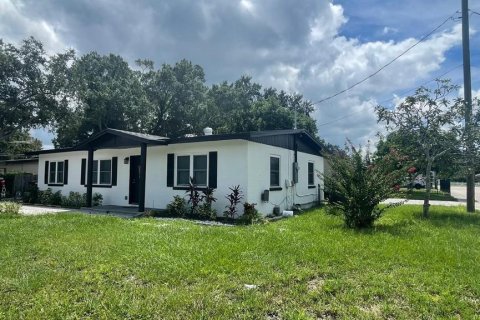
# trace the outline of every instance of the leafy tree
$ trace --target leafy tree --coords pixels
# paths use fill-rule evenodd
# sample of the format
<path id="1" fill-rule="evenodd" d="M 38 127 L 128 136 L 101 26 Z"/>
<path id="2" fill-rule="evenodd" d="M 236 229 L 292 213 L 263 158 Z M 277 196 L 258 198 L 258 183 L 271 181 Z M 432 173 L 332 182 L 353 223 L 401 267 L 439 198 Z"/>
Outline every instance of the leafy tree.
<path id="1" fill-rule="evenodd" d="M 149 133 L 163 136 L 174 137 L 178 137 L 189 134 L 200 132 L 202 128 L 199 119 L 205 103 L 205 97 L 207 89 L 205 85 L 205 77 L 203 69 L 198 65 L 193 65 L 190 61 L 182 60 L 173 66 L 167 64 L 163 64 L 160 70 L 154 70 L 152 61 L 146 60 L 136 60 L 137 64 L 144 69 L 140 76 L 141 81 L 149 106 L 149 116 L 150 120 L 147 125 Z"/>
<path id="2" fill-rule="evenodd" d="M 91 52 L 75 60 L 71 68 L 70 89 L 73 97 L 70 103 L 68 112 L 58 121 L 57 130 L 57 137 L 53 142 L 60 147 L 71 146 L 87 138 L 92 134 L 108 128 L 113 128 L 141 132 L 145 132 L 149 114 L 145 112 L 146 102 L 141 84 L 138 78 L 122 57 L 111 54 L 102 56 L 95 52 Z"/>
<path id="3" fill-rule="evenodd" d="M 379 206 L 382 201 L 388 198 L 396 191 L 396 187 L 403 179 L 406 171 L 405 164 L 405 157 L 398 154 L 395 150 L 391 150 L 387 155 L 372 162 L 368 153 L 363 157 L 361 149 L 357 149 L 350 144 L 341 155 L 337 153 L 328 155 L 327 158 L 332 168 L 331 172 L 323 176 L 326 189 L 330 195 L 328 199 L 330 204 L 329 210 L 333 213 L 342 215 L 346 226 L 352 228 L 368 228 L 373 226 L 374 221 L 378 219 L 386 209 L 393 205 Z"/>
<path id="4" fill-rule="evenodd" d="M 5 140 L 0 141 L 0 156 L 7 158 L 13 158 L 16 156 L 25 154 L 27 152 L 34 151 L 42 149 L 42 142 L 39 140 L 34 138 L 30 135 L 28 131 L 17 131 Z"/>
<path id="5" fill-rule="evenodd" d="M 443 156 L 460 146 L 462 110 L 464 104 L 460 99 L 453 100 L 449 99 L 449 95 L 457 90 L 456 86 L 451 85 L 448 80 L 437 80 L 437 88 L 432 90 L 424 87 L 418 88 L 414 95 L 407 98 L 392 111 L 379 105 L 376 109 L 379 122 L 385 122 L 388 130 L 397 132 L 398 136 L 411 146 L 404 150 L 411 157 L 423 163 L 425 170 L 426 191 L 423 209 L 423 216 L 428 218 L 431 186 L 431 171 L 435 163 Z"/>
<path id="6" fill-rule="evenodd" d="M 19 132 L 33 128 L 53 124 L 56 117 L 66 108 L 67 102 L 65 87 L 67 64 L 73 56 L 73 50 L 51 57 L 47 56 L 41 43 L 33 38 L 28 38 L 22 42 L 20 48 L 0 40 L 0 140 L 6 139 Z"/>
<path id="7" fill-rule="evenodd" d="M 214 85 L 209 89 L 205 117 L 203 123 L 212 127 L 219 133 L 228 133 L 263 130 L 290 129 L 294 127 L 294 122 L 295 112 L 297 112 L 297 127 L 306 130 L 314 136 L 317 136 L 317 129 L 315 121 L 310 115 L 314 110 L 312 104 L 302 96 L 297 94 L 290 95 L 282 91 L 278 92 L 276 89 L 270 88 L 262 90 L 260 85 L 252 82 L 250 77 L 244 76 L 233 83 L 224 82 L 218 85 Z"/>

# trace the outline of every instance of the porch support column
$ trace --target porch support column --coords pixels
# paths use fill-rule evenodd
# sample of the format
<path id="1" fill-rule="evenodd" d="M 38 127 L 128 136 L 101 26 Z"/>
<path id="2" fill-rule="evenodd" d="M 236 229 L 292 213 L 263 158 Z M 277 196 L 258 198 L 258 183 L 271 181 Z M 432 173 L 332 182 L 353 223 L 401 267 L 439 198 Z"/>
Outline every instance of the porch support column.
<path id="1" fill-rule="evenodd" d="M 147 144 L 142 142 L 141 147 L 140 167 L 139 186 L 139 204 L 138 211 L 140 212 L 144 212 L 145 210 L 145 202 L 146 170 L 147 146 Z"/>
<path id="2" fill-rule="evenodd" d="M 87 193 L 86 206 L 88 207 L 92 207 L 92 193 L 93 167 L 93 161 L 94 151 L 92 147 L 91 146 L 88 150 L 87 167 Z"/>

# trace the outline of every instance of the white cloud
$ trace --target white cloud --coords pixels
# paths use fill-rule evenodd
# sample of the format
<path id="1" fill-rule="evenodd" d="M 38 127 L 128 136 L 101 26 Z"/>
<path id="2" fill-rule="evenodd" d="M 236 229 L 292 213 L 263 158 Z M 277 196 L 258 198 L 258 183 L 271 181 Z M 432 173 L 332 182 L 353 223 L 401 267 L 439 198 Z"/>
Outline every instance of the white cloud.
<path id="1" fill-rule="evenodd" d="M 320 42 L 322 41 L 329 40 L 338 34 L 338 31 L 341 26 L 349 20 L 343 15 L 343 10 L 342 6 L 329 3 L 328 10 L 322 12 L 311 22 L 310 35 L 310 43 Z"/>
<path id="2" fill-rule="evenodd" d="M 398 29 L 396 28 L 385 26 L 382 31 L 382 33 L 383 35 L 394 34 L 398 32 Z"/>
<path id="3" fill-rule="evenodd" d="M 23 10 L 25 6 L 21 1 L 7 0 L 1 0 L 0 5 L 0 33 L 5 41 L 15 43 L 29 36 L 33 36 L 42 42 L 47 52 L 54 53 L 64 51 L 67 47 L 58 34 L 57 29 L 62 27 L 58 25 L 53 25 L 48 21 L 41 19 L 33 19 L 24 15 Z"/>
<path id="4" fill-rule="evenodd" d="M 173 63 L 185 57 L 203 66 L 209 82 L 233 81 L 246 72 L 265 86 L 303 93 L 306 98 L 316 101 L 349 87 L 377 70 L 414 44 L 419 38 L 400 38 L 404 28 L 397 28 L 402 17 L 397 13 L 395 22 L 382 14 L 370 33 L 382 33 L 378 26 L 384 26 L 381 39 L 395 35 L 396 40 L 376 41 L 363 40 L 369 31 L 347 36 L 341 31 L 349 24 L 349 18 L 342 6 L 327 0 L 284 1 L 278 0 L 239 0 L 235 1 L 207 0 L 186 3 L 176 0 L 157 2 L 138 1 L 134 4 L 109 1 L 70 1 L 50 0 L 29 2 L 28 6 L 13 0 L 0 0 L 0 32 L 6 41 L 15 42 L 30 35 L 37 37 L 52 51 L 61 51 L 67 46 L 73 46 L 82 52 L 96 50 L 102 53 L 112 52 L 122 55 L 131 62 L 137 58 L 149 58 L 155 61 L 157 66 L 163 63 Z M 332 122 L 320 128 L 320 134 L 330 142 L 342 144 L 346 135 L 355 142 L 365 144 L 368 139 L 372 139 L 379 128 L 372 106 L 382 97 L 390 96 L 394 102 L 402 98 L 393 96 L 395 92 L 416 86 L 420 81 L 429 80 L 445 61 L 447 52 L 461 42 L 461 27 L 457 24 L 420 44 L 377 75 L 350 91 L 317 106 L 315 116 L 319 124 Z M 375 10 L 356 4 L 361 10 L 358 15 L 367 14 L 369 21 L 375 19 L 377 12 L 391 12 L 380 1 Z M 445 8 L 445 2 L 437 0 Z M 341 120 L 331 122 L 341 117 L 346 117 Z M 419 6 L 421 2 L 410 2 Z"/>

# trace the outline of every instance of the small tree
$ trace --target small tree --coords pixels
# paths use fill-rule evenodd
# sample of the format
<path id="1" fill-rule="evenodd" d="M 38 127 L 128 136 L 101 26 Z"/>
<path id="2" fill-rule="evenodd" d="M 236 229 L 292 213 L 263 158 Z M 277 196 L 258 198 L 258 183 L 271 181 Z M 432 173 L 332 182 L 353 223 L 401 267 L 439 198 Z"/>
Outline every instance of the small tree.
<path id="1" fill-rule="evenodd" d="M 407 148 L 407 155 L 417 159 L 424 164 L 425 172 L 426 192 L 424 201 L 423 216 L 428 218 L 429 212 L 429 203 L 431 187 L 431 171 L 435 162 L 448 152 L 453 150 L 460 145 L 461 127 L 461 121 L 463 102 L 459 99 L 453 100 L 449 99 L 449 95 L 455 92 L 459 87 L 450 84 L 449 80 L 437 80 L 437 88 L 433 90 L 424 87 L 418 88 L 414 95 L 408 97 L 393 110 L 378 105 L 376 109 L 379 122 L 385 122 L 387 130 L 397 132 L 407 140 L 412 148 Z"/>
<path id="2" fill-rule="evenodd" d="M 401 156 L 393 150 L 387 155 L 373 162 L 370 161 L 369 155 L 362 156 L 362 150 L 354 148 L 350 143 L 350 146 L 345 148 L 345 154 L 338 154 L 329 156 L 332 169 L 330 174 L 323 176 L 326 190 L 332 195 L 329 199 L 330 205 L 329 209 L 334 213 L 339 213 L 343 216 L 346 226 L 352 228 L 367 228 L 372 226 L 375 220 L 379 218 L 384 211 L 393 205 L 379 206 L 380 202 L 388 198 L 396 191 L 395 187 L 401 182 L 405 175 L 405 158 Z"/>

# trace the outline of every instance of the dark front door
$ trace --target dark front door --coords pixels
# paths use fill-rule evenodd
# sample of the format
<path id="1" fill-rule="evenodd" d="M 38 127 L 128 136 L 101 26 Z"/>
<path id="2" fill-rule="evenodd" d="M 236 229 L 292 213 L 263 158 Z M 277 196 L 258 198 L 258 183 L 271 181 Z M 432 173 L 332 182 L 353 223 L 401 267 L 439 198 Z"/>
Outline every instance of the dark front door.
<path id="1" fill-rule="evenodd" d="M 139 194 L 139 189 L 140 167 L 140 156 L 130 156 L 130 172 L 129 195 L 129 203 L 132 204 L 138 204 Z"/>

